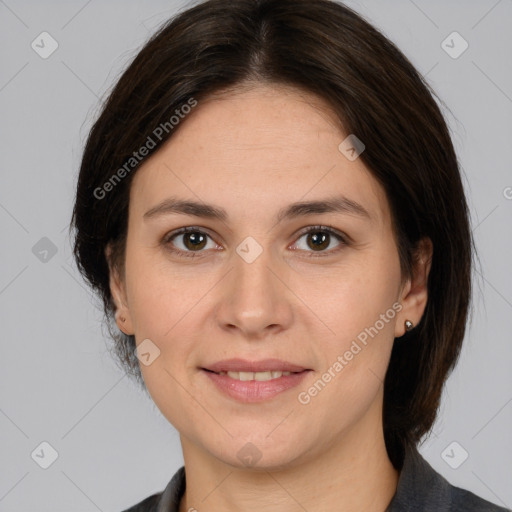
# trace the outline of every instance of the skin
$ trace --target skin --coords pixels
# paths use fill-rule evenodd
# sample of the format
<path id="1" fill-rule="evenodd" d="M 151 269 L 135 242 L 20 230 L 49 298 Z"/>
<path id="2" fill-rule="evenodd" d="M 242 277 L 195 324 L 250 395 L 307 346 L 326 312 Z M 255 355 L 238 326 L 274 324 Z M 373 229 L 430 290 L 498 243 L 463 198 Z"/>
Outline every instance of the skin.
<path id="1" fill-rule="evenodd" d="M 173 137 L 138 169 L 131 186 L 125 266 L 124 274 L 111 267 L 111 290 L 116 302 L 118 327 L 128 334 L 135 334 L 137 345 L 149 337 L 161 353 L 149 366 L 140 365 L 148 391 L 164 416 L 180 433 L 188 485 L 179 510 L 260 511 L 267 507 L 274 511 L 384 511 L 396 491 L 399 475 L 390 462 L 385 447 L 382 423 L 383 383 L 394 340 L 405 333 L 404 320 L 418 324 L 425 309 L 432 247 L 427 239 L 420 245 L 412 279 L 402 279 L 388 202 L 384 191 L 359 158 L 350 162 L 337 148 L 346 136 L 322 99 L 284 86 L 259 85 L 202 102 L 182 122 Z M 262 403 L 242 403 L 220 393 L 199 368 L 231 356 L 254 360 L 275 357 L 313 369 L 301 385 Z M 316 382 L 364 329 L 370 327 L 397 302 L 402 308 L 306 406 L 298 401 L 298 395 Z M 372 219 L 349 213 L 320 213 L 276 223 L 278 210 L 297 201 L 320 200 L 340 193 L 365 207 Z M 225 221 L 172 213 L 144 220 L 144 213 L 170 196 L 222 206 L 230 217 Z M 166 235 L 184 226 L 195 226 L 209 236 L 198 257 L 186 257 L 170 252 L 169 247 L 194 253 L 190 238 L 181 234 L 169 242 Z M 310 235 L 300 233 L 304 228 L 325 224 L 351 238 L 347 246 L 333 235 L 323 248 L 316 250 Z M 237 254 L 236 247 L 249 235 L 263 248 L 259 257 L 249 264 Z M 262 455 L 256 466 L 246 467 L 236 455 L 250 441 Z"/>

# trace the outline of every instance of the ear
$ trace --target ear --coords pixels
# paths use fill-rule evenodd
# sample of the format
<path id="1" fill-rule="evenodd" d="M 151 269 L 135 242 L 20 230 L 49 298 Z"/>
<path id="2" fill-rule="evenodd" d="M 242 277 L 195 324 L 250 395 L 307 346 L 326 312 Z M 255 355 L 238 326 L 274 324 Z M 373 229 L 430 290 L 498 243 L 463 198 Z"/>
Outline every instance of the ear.
<path id="1" fill-rule="evenodd" d="M 109 268 L 109 281 L 110 291 L 116 307 L 115 316 L 117 326 L 122 332 L 128 335 L 133 335 L 133 325 L 130 312 L 128 305 L 126 293 L 126 289 L 123 276 L 120 275 L 118 268 L 112 257 L 112 247 L 110 243 L 105 247 L 105 255 Z"/>
<path id="2" fill-rule="evenodd" d="M 399 337 L 405 334 L 406 330 L 404 323 L 408 319 L 415 327 L 421 320 L 427 303 L 428 295 L 428 289 L 427 285 L 433 254 L 433 245 L 429 237 L 425 237 L 419 241 L 414 254 L 412 273 L 412 277 L 408 279 L 402 290 L 400 302 L 403 307 L 398 318 L 395 328 L 395 337 Z"/>

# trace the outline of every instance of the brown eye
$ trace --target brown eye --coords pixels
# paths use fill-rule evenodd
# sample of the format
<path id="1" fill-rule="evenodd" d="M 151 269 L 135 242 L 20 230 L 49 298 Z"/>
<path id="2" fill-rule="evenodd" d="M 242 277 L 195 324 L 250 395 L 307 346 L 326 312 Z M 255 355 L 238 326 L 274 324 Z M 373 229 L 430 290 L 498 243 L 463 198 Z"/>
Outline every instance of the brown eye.
<path id="1" fill-rule="evenodd" d="M 302 233 L 299 239 L 295 244 L 294 248 L 304 251 L 307 253 L 319 253 L 318 256 L 328 255 L 335 252 L 348 244 L 345 238 L 340 234 L 329 228 L 321 226 L 315 226 Z M 301 239 L 305 239 L 305 243 L 300 242 Z M 333 246 L 333 242 L 338 242 L 338 243 Z"/>
<path id="2" fill-rule="evenodd" d="M 207 246 L 208 242 L 211 237 L 206 233 L 196 228 L 191 227 L 187 227 L 174 232 L 165 237 L 163 241 L 164 245 L 172 252 L 185 256 L 201 256 Z M 211 248 L 217 248 L 216 244 L 212 240 L 212 244 Z"/>

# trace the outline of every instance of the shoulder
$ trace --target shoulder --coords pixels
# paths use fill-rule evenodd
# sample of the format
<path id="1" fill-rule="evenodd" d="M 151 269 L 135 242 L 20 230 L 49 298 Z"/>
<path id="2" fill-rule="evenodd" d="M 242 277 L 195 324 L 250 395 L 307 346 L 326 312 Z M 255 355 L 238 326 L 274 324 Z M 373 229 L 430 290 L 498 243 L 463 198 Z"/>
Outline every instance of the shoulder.
<path id="1" fill-rule="evenodd" d="M 138 503 L 127 509 L 122 512 L 157 512 L 157 507 L 161 499 L 162 493 L 156 493 L 146 498 Z"/>
<path id="2" fill-rule="evenodd" d="M 438 512 L 511 512 L 510 509 L 499 506 L 480 497 L 470 491 L 453 485 L 432 467 L 422 456 L 414 446 L 406 450 L 405 460 L 401 471 L 396 492 L 386 512 L 430 512 L 434 510 Z"/>
<path id="3" fill-rule="evenodd" d="M 453 486 L 449 483 L 449 487 L 451 499 L 451 510 L 455 512 L 510 512 L 511 509 L 499 506 L 484 499 L 465 489 Z"/>

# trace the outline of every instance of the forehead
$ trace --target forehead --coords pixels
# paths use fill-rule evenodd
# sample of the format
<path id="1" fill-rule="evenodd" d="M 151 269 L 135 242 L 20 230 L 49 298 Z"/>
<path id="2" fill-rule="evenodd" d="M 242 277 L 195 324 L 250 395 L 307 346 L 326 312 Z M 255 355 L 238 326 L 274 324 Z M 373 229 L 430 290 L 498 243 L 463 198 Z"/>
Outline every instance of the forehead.
<path id="1" fill-rule="evenodd" d="M 359 158 L 351 162 L 337 147 L 347 136 L 328 104 L 316 96 L 289 87 L 260 86 L 243 91 L 227 92 L 199 103 L 180 123 L 179 129 L 136 172 L 131 186 L 130 208 L 141 214 L 170 195 L 220 205 L 237 216 L 253 216 L 255 211 L 275 211 L 292 202 L 313 200 L 341 194 L 361 204 L 377 219 L 385 223 L 389 211 L 384 191 Z"/>

